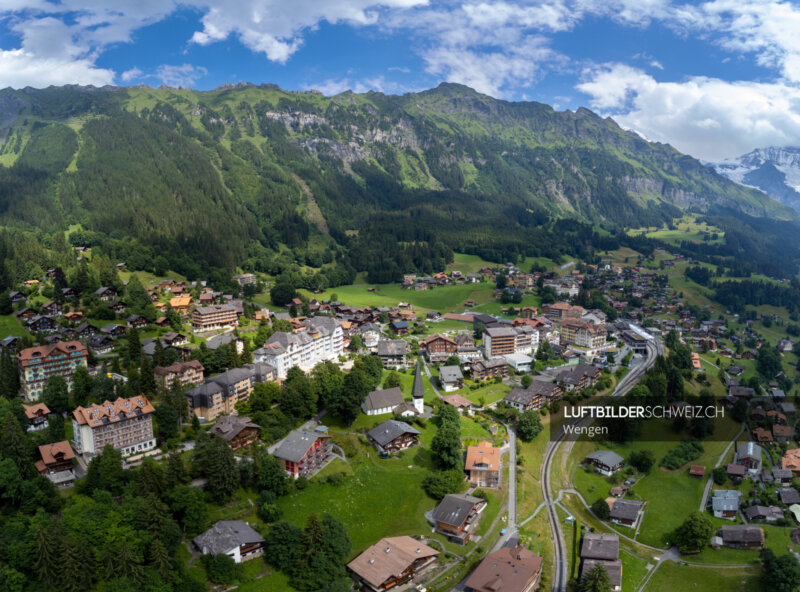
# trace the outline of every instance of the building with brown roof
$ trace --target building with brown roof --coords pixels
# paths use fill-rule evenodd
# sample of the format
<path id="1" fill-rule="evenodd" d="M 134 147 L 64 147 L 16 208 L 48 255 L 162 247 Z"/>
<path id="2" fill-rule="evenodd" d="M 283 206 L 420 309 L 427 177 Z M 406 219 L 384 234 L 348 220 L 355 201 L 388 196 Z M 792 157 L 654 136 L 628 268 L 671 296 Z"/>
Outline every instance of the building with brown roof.
<path id="1" fill-rule="evenodd" d="M 39 474 L 46 476 L 55 484 L 60 487 L 70 487 L 74 482 L 74 477 L 72 460 L 76 456 L 68 441 L 54 442 L 56 443 L 46 444 L 38 447 L 38 452 L 41 459 L 36 461 L 35 466 Z"/>
<path id="2" fill-rule="evenodd" d="M 429 568 L 437 562 L 440 552 L 408 536 L 401 536 L 382 539 L 367 549 L 346 566 L 356 582 L 365 589 L 380 592 L 405 584 Z"/>
<path id="3" fill-rule="evenodd" d="M 446 536 L 454 543 L 463 544 L 467 543 L 478 522 L 481 513 L 486 505 L 486 500 L 465 494 L 447 494 L 431 512 L 431 520 L 435 527 L 437 532 Z"/>
<path id="4" fill-rule="evenodd" d="M 109 444 L 126 456 L 151 450 L 156 446 L 152 422 L 152 415 L 156 409 L 143 394 L 128 399 L 120 398 L 113 402 L 106 401 L 101 405 L 92 405 L 88 407 L 78 407 L 73 412 L 73 427 L 75 448 L 78 453 L 91 455 L 100 453 L 104 446 Z"/>
<path id="5" fill-rule="evenodd" d="M 468 446 L 465 467 L 470 484 L 476 487 L 498 488 L 500 484 L 501 454 L 500 448 L 496 448 L 489 441 L 483 441 L 475 446 Z"/>
<path id="6" fill-rule="evenodd" d="M 424 349 L 427 354 L 428 358 L 431 362 L 439 362 L 447 360 L 450 356 L 455 355 L 457 347 L 456 342 L 452 339 L 439 334 L 434 334 L 421 341 L 419 345 L 421 349 Z"/>
<path id="7" fill-rule="evenodd" d="M 479 360 L 474 362 L 471 366 L 470 370 L 472 379 L 476 381 L 491 378 L 498 376 L 504 377 L 508 377 L 508 362 L 503 358 L 494 358 L 487 360 Z"/>
<path id="8" fill-rule="evenodd" d="M 40 397 L 47 379 L 53 376 L 62 376 L 66 382 L 69 389 L 72 389 L 72 381 L 74 373 L 78 366 L 87 367 L 88 352 L 86 346 L 77 341 L 67 341 L 45 346 L 40 346 L 23 349 L 16 356 L 23 396 L 29 401 L 35 401 Z"/>
<path id="9" fill-rule="evenodd" d="M 42 430 L 47 428 L 48 424 L 48 417 L 51 412 L 45 403 L 38 403 L 31 405 L 22 405 L 30 424 L 27 430 L 29 432 Z"/>
<path id="10" fill-rule="evenodd" d="M 543 561 L 541 557 L 522 547 L 508 548 L 504 547 L 489 554 L 478 566 L 465 583 L 465 589 L 469 592 L 528 592 L 534 590 L 539 582 L 541 574 Z"/>
<path id="11" fill-rule="evenodd" d="M 800 476 L 800 448 L 788 449 L 783 456 L 781 462 L 781 469 L 790 470 L 796 476 Z"/>
<path id="12" fill-rule="evenodd" d="M 724 545 L 729 547 L 749 549 L 761 549 L 764 545 L 764 531 L 760 526 L 748 525 L 730 525 L 721 527 L 721 536 Z"/>
<path id="13" fill-rule="evenodd" d="M 171 308 L 180 313 L 184 314 L 187 312 L 193 301 L 191 296 L 187 294 L 183 295 L 171 297 L 169 303 Z"/>
<path id="14" fill-rule="evenodd" d="M 210 434 L 217 436 L 227 441 L 234 451 L 247 447 L 257 439 L 260 427 L 251 421 L 250 417 L 240 416 L 222 416 L 209 431 Z"/>
<path id="15" fill-rule="evenodd" d="M 619 557 L 619 538 L 618 534 L 598 533 L 587 533 L 584 537 L 582 542 L 580 556 L 583 563 L 581 571 L 581 576 L 590 571 L 598 564 L 603 566 L 609 574 L 613 590 L 617 591 L 621 589 L 622 567 Z"/>
<path id="16" fill-rule="evenodd" d="M 167 390 L 175 383 L 182 387 L 189 385 L 199 385 L 203 383 L 204 377 L 204 367 L 198 360 L 191 360 L 186 362 L 177 362 L 167 367 L 158 366 L 154 368 L 154 373 L 156 381 Z"/>

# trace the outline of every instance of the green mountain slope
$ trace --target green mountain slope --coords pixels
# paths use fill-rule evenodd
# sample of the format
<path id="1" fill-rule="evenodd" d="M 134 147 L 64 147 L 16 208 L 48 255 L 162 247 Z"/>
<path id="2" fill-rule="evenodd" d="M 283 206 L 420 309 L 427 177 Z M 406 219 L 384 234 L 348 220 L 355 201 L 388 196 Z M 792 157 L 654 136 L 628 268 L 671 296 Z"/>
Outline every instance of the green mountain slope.
<path id="1" fill-rule="evenodd" d="M 118 240 L 104 248 L 126 258 L 166 254 L 174 268 L 189 272 L 215 267 L 228 268 L 247 262 L 263 269 L 274 253 L 291 252 L 299 262 L 318 267 L 337 260 L 350 269 L 384 270 L 375 279 L 394 277 L 405 269 L 430 270 L 453 249 L 475 252 L 490 250 L 495 256 L 568 252 L 576 236 L 553 239 L 553 225 L 566 218 L 609 229 L 660 225 L 687 210 L 748 220 L 775 219 L 798 224 L 797 213 L 759 192 L 737 185 L 666 145 L 650 143 L 587 110 L 557 112 L 544 104 L 502 102 L 455 84 L 443 84 L 433 90 L 399 96 L 345 93 L 329 98 L 313 92 L 289 92 L 270 85 L 243 85 L 206 92 L 161 88 L 70 87 L 0 91 L 0 215 L 1 224 L 56 232 L 77 223 L 87 230 L 86 241 Z"/>

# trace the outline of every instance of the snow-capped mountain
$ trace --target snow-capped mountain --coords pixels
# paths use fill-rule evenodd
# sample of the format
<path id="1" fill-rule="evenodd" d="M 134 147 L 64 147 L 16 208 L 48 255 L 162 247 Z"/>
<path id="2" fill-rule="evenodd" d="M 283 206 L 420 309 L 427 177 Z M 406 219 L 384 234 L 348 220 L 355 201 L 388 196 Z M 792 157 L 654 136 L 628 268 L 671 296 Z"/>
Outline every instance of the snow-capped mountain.
<path id="1" fill-rule="evenodd" d="M 768 147 L 754 150 L 740 157 L 713 164 L 714 168 L 721 174 L 739 183 L 760 189 L 774 199 L 788 205 L 800 213 L 800 147 Z"/>

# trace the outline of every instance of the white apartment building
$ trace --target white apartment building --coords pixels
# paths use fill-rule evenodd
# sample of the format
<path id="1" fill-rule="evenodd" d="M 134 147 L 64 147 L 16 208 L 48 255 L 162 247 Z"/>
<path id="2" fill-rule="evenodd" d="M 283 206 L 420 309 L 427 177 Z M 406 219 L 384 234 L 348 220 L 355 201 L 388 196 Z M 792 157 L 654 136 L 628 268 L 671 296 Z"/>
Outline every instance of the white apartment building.
<path id="1" fill-rule="evenodd" d="M 284 379 L 290 367 L 297 366 L 306 371 L 310 371 L 319 362 L 336 359 L 343 354 L 343 331 L 338 321 L 330 317 L 313 317 L 307 321 L 306 327 L 296 333 L 279 332 L 272 335 L 262 347 L 253 352 L 255 363 L 267 363 L 276 368 L 278 379 Z"/>

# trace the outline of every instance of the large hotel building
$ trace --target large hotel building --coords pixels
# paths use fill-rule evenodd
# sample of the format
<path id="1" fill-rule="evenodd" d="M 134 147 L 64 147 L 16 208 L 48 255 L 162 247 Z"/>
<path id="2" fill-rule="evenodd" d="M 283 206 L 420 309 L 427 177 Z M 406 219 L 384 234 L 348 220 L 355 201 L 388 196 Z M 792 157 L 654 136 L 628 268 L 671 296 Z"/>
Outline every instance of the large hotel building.
<path id="1" fill-rule="evenodd" d="M 105 445 L 109 444 L 126 456 L 152 450 L 156 445 L 151 417 L 155 409 L 145 396 L 141 395 L 127 399 L 119 398 L 115 402 L 106 401 L 100 405 L 92 405 L 88 407 L 79 407 L 73 411 L 74 448 L 80 454 L 94 455 L 101 452 Z"/>
<path id="2" fill-rule="evenodd" d="M 17 361 L 23 395 L 29 401 L 37 401 L 41 395 L 45 384 L 48 378 L 58 375 L 64 378 L 69 388 L 71 389 L 73 376 L 78 366 L 87 366 L 88 353 L 86 347 L 78 341 L 67 341 L 45 346 L 33 347 L 24 349 L 17 354 Z"/>

